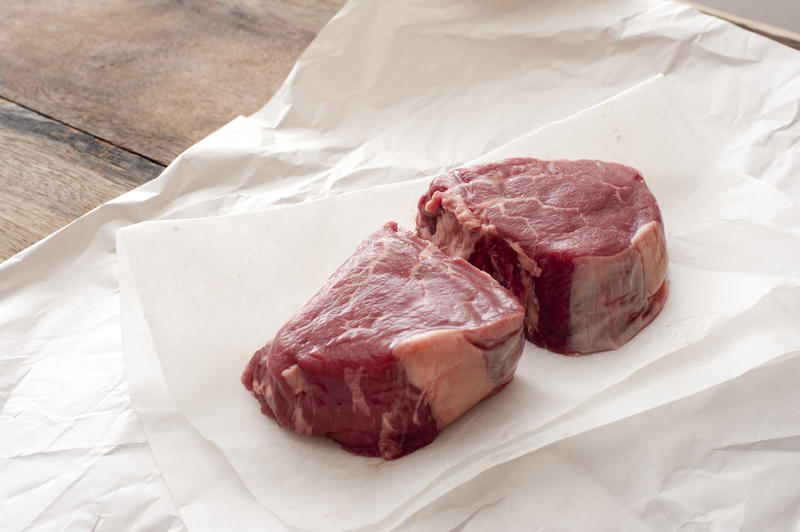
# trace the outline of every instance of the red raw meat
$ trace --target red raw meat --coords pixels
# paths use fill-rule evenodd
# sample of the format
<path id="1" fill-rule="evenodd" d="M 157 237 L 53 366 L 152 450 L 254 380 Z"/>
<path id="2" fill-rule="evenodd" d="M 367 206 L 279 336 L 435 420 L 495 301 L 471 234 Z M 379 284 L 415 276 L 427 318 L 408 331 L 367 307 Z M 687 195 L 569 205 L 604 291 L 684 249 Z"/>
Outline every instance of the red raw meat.
<path id="1" fill-rule="evenodd" d="M 254 354 L 241 379 L 257 398 L 264 413 L 276 419 L 279 424 L 304 435 L 328 435 L 352 453 L 394 459 L 430 443 L 440 430 L 482 399 L 497 392 L 511 380 L 524 345 L 523 326 L 524 310 L 511 294 L 486 274 L 461 259 L 450 259 L 434 245 L 390 223 L 363 241 L 353 255 L 329 278 L 319 292 L 282 327 L 272 341 Z"/>
<path id="2" fill-rule="evenodd" d="M 544 160 L 517 158 L 455 170 L 435 178 L 418 204 L 417 233 L 436 244 L 449 256 L 462 257 L 485 271 L 514 293 L 526 308 L 525 330 L 527 338 L 540 346 L 562 354 L 582 354 L 620 347 L 654 319 L 664 305 L 667 293 L 667 255 L 661 214 L 655 199 L 637 170 L 620 164 L 589 160 Z"/>

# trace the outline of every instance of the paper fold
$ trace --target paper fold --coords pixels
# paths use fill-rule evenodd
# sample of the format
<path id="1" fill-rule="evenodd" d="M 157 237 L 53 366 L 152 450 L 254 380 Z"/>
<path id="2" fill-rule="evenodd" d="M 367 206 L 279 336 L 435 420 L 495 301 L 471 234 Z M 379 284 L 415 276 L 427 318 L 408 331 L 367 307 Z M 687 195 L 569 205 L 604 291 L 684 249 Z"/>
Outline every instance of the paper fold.
<path id="1" fill-rule="evenodd" d="M 412 228 L 416 201 L 429 184 L 426 178 L 259 213 L 217 218 L 146 223 L 123 230 L 118 238 L 127 251 L 135 290 L 122 292 L 122 298 L 138 297 L 169 390 L 185 420 L 218 447 L 258 502 L 286 523 L 303 528 L 341 530 L 377 525 L 388 527 L 492 467 L 558 441 L 672 402 L 734 378 L 800 346 L 800 331 L 791 327 L 796 316 L 782 307 L 780 299 L 800 296 L 800 281 L 788 267 L 778 276 L 751 272 L 746 262 L 750 241 L 743 234 L 729 253 L 733 272 L 705 268 L 709 252 L 687 257 L 678 244 L 668 270 L 671 294 L 661 315 L 632 341 L 617 351 L 576 358 L 557 356 L 528 344 L 514 381 L 503 393 L 480 404 L 443 432 L 432 445 L 400 460 L 388 462 L 349 455 L 329 441 L 293 435 L 262 416 L 238 379 L 247 360 L 318 287 L 369 233 L 389 219 Z M 529 155 L 553 158 L 589 157 L 622 162 L 639 168 L 662 206 L 670 252 L 673 256 L 672 240 L 710 222 L 725 225 L 729 204 L 714 201 L 715 197 L 740 198 L 743 187 L 753 204 L 772 204 L 771 220 L 791 220 L 791 212 L 776 212 L 774 189 L 731 176 L 714 166 L 713 154 L 698 151 L 701 141 L 686 137 L 686 122 L 672 106 L 668 81 L 658 76 L 602 104 L 509 143 L 480 160 Z M 774 253 L 789 258 L 794 251 L 773 240 Z M 763 218 L 760 210 L 742 211 L 743 220 Z M 320 501 L 309 509 L 307 499 Z"/>
<path id="2" fill-rule="evenodd" d="M 448 0 L 421 2 L 361 2 L 349 1 L 310 45 L 273 99 L 255 115 L 236 119 L 186 151 L 156 179 L 100 207 L 0 265 L 0 500 L 0 523 L 13 529 L 38 528 L 200 530 L 247 529 L 275 521 L 243 484 L 223 452 L 187 422 L 176 399 L 149 389 L 140 417 L 129 398 L 129 387 L 141 403 L 136 365 L 123 360 L 119 310 L 125 314 L 125 352 L 147 371 L 161 371 L 146 320 L 129 316 L 144 304 L 120 303 L 115 232 L 133 223 L 261 211 L 337 194 L 431 175 L 470 162 L 520 137 L 613 96 L 660 72 L 666 73 L 670 96 L 687 119 L 678 129 L 682 139 L 706 139 L 707 144 L 668 162 L 685 170 L 672 178 L 699 184 L 692 195 L 667 197 L 670 187 L 655 190 L 667 212 L 673 262 L 691 275 L 701 271 L 713 277 L 745 276 L 747 283 L 730 291 L 738 304 L 722 314 L 710 302 L 702 322 L 686 324 L 681 341 L 688 345 L 738 313 L 744 320 L 763 306 L 796 313 L 797 216 L 800 176 L 797 52 L 674 2 L 655 0 L 459 3 Z M 445 494 L 445 484 L 431 484 L 372 526 L 410 530 L 510 528 L 519 522 L 578 529 L 677 528 L 708 522 L 723 528 L 786 529 L 797 523 L 797 472 L 787 452 L 755 452 L 761 439 L 784 449 L 794 440 L 780 429 L 798 425 L 789 407 L 799 399 L 784 379 L 794 368 L 783 356 L 718 386 L 547 446 L 485 471 Z M 576 393 L 550 422 L 588 428 L 611 416 L 632 415 L 603 395 Z M 647 360 L 639 370 L 616 375 L 613 394 L 649 397 L 639 378 L 661 366 Z M 708 159 L 715 159 L 714 178 L 735 194 L 709 194 L 700 187 Z M 635 162 L 638 138 L 608 137 L 619 158 Z M 537 152 L 574 156 L 554 138 L 539 138 Z M 542 395 L 570 390 L 554 380 L 542 388 Z M 579 414 L 599 399 L 605 413 Z M 644 112 L 641 119 L 657 126 L 662 117 Z M 714 378 L 728 378 L 744 368 L 732 367 Z M 751 452 L 714 451 L 740 444 Z M 170 399 L 151 409 L 150 396 Z M 466 423 L 459 429 L 469 436 L 476 423 Z M 268 335 L 266 330 L 251 341 L 255 346 Z M 657 139 L 669 152 L 670 136 Z M 187 323 L 196 317 L 196 305 L 187 314 Z M 360 521 L 377 518 L 372 508 Z M 502 434 L 487 435 L 500 446 Z"/>

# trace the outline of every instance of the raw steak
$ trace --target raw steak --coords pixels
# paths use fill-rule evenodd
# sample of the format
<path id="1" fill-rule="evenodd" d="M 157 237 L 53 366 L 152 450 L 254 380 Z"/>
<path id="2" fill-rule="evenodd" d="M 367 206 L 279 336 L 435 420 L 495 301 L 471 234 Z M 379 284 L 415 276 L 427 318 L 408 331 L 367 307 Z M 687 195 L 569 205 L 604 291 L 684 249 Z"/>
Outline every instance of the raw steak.
<path id="1" fill-rule="evenodd" d="M 263 412 L 277 420 L 279 424 L 306 435 L 327 435 L 351 452 L 393 460 L 431 442 L 439 431 L 483 398 L 497 392 L 512 379 L 524 342 L 523 328 L 524 309 L 508 291 L 483 272 L 463 260 L 448 258 L 434 245 L 390 223 L 363 241 L 352 256 L 329 278 L 319 292 L 280 329 L 274 339 L 253 356 L 242 377 L 243 384 L 257 396 Z"/>
<path id="2" fill-rule="evenodd" d="M 559 353 L 573 355 L 618 348 L 654 319 L 665 303 L 667 258 L 662 218 L 656 202 L 638 170 L 618 164 L 591 160 L 542 160 L 517 158 L 455 170 L 435 178 L 418 205 L 417 234 L 432 241 L 450 256 L 463 258 L 489 273 L 516 295 L 526 308 L 525 330 L 527 338 L 540 346 Z"/>

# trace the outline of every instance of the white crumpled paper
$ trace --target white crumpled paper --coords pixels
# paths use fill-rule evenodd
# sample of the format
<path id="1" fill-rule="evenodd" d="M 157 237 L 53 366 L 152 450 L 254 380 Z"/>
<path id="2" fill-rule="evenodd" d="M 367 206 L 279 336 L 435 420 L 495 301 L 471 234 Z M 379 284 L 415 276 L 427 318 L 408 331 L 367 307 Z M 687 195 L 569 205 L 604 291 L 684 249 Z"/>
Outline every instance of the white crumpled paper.
<path id="1" fill-rule="evenodd" d="M 661 204 L 672 259 L 669 266 L 670 298 L 658 319 L 618 351 L 577 358 L 557 356 L 528 343 L 512 386 L 470 411 L 427 447 L 400 460 L 388 462 L 350 455 L 329 441 L 297 436 L 266 420 L 239 378 L 252 353 L 267 341 L 367 235 L 390 219 L 412 228 L 417 199 L 426 191 L 429 177 L 254 214 L 140 224 L 120 232 L 119 242 L 131 276 L 123 283 L 122 303 L 137 296 L 168 388 L 183 416 L 201 435 L 218 446 L 256 499 L 289 525 L 316 530 L 374 526 L 389 527 L 488 468 L 561 439 L 703 390 L 800 348 L 799 309 L 784 309 L 783 300 L 800 302 L 800 215 L 791 199 L 764 182 L 719 170 L 711 164 L 714 157 L 673 109 L 664 78 L 656 78 L 602 104 L 526 136 L 484 156 L 482 160 L 531 155 L 547 158 L 596 158 L 619 161 L 638 167 Z M 163 386 L 156 365 L 148 373 L 132 370 L 134 400 L 145 386 Z M 761 261 L 747 261 L 754 247 L 763 246 Z M 141 357 L 141 348 L 125 344 L 126 356 Z M 591 402 L 593 406 L 577 417 L 568 413 Z M 166 437 L 156 429 L 148 432 L 152 442 Z M 155 452 L 157 460 L 172 460 L 172 456 Z M 727 245 L 720 249 L 721 235 L 729 235 Z M 127 312 L 123 312 L 123 331 L 128 325 Z M 742 224 L 757 231 L 737 231 Z M 713 264 L 730 265 L 723 271 Z"/>
<path id="2" fill-rule="evenodd" d="M 674 102 L 689 119 L 695 135 L 708 140 L 725 176 L 750 176 L 775 186 L 774 212 L 800 192 L 798 52 L 673 2 L 649 0 L 569 0 L 561 2 L 458 3 L 449 1 L 348 3 L 311 44 L 272 101 L 253 117 L 237 119 L 184 153 L 157 179 L 97 209 L 0 266 L 0 523 L 11 529 L 221 529 L 234 517 L 255 529 L 269 529 L 273 518 L 254 500 L 216 445 L 196 446 L 176 405 L 140 420 L 132 407 L 123 367 L 120 328 L 115 230 L 140 221 L 250 212 L 368 186 L 431 175 L 476 158 L 554 120 L 569 116 L 660 72 L 667 73 Z M 627 527 L 792 528 L 797 523 L 797 464 L 786 450 L 797 450 L 797 391 L 785 384 L 794 362 L 782 358 L 699 394 L 564 440 L 480 474 L 405 521 L 403 528 L 440 529 L 457 526 L 470 517 L 479 531 L 482 523 L 587 524 L 606 531 Z M 726 204 L 734 226 L 706 223 L 694 234 L 681 233 L 681 220 L 672 220 L 674 261 L 689 263 L 703 256 L 705 270 L 755 271 L 752 281 L 783 275 L 797 263 L 767 244 L 779 228 L 788 243 L 794 238 L 781 219 L 769 219 L 774 210 L 739 213 L 750 201 L 717 196 L 716 212 Z M 669 369 L 655 363 L 557 422 L 584 428 L 630 413 L 629 405 L 651 406 L 648 369 L 660 376 Z M 741 316 L 795 307 L 797 299 L 778 286 Z M 743 238 L 759 241 L 742 264 L 732 262 L 728 243 Z M 136 398 L 140 410 L 172 400 L 153 387 Z M 697 432 L 692 441 L 670 439 L 670 424 L 690 424 Z M 746 370 L 710 367 L 717 379 Z M 148 438 L 139 423 L 150 433 L 154 430 L 171 436 L 157 441 Z M 712 255 L 701 244 L 711 238 L 719 244 Z M 144 329 L 133 325 L 125 329 L 126 341 Z M 668 372 L 679 386 L 685 382 L 680 372 Z M 175 460 L 157 460 L 166 448 Z M 159 364 L 144 357 L 127 363 Z M 145 332 L 137 344 L 151 342 Z M 731 407 L 732 394 L 742 403 Z"/>

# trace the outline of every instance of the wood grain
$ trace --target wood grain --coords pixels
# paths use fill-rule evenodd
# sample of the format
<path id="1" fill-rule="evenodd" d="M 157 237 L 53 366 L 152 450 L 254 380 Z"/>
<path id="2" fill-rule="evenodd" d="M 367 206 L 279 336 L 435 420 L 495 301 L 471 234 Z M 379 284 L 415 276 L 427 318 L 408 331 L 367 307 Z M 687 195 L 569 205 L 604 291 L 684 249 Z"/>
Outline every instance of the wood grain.
<path id="1" fill-rule="evenodd" d="M 0 98 L 0 237 L 0 262 L 51 233 L 95 207 L 157 176 L 163 169 L 162 165 L 127 151 Z"/>
<path id="2" fill-rule="evenodd" d="M 106 0 L 99 2 L 80 0 L 3 0 L 0 4 L 0 20 L 4 21 L 0 37 L 0 96 L 165 165 L 181 152 L 240 114 L 250 114 L 266 103 L 288 74 L 295 61 L 325 23 L 341 6 L 344 0 L 191 0 Z"/>

